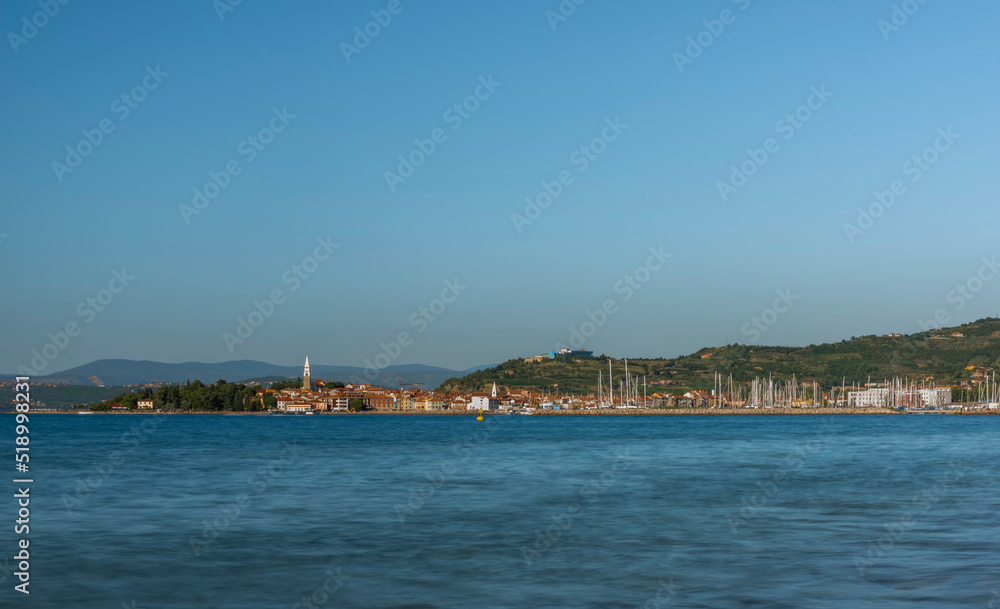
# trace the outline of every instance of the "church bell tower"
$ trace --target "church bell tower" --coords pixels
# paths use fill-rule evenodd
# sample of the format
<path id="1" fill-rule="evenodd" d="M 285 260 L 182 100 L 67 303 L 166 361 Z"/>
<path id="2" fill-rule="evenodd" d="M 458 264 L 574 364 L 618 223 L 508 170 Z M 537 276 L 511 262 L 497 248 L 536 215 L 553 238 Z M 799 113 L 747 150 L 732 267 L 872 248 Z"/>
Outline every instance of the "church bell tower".
<path id="1" fill-rule="evenodd" d="M 312 387 L 311 382 L 311 378 L 309 360 L 308 356 L 306 356 L 303 373 L 303 389 L 307 391 L 311 391 Z"/>

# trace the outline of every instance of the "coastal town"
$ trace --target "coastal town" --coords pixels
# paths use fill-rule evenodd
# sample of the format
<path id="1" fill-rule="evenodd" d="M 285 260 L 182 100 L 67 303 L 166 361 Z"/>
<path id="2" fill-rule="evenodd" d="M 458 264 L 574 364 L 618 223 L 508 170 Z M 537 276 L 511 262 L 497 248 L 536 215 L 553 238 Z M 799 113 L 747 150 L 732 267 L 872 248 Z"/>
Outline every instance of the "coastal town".
<path id="1" fill-rule="evenodd" d="M 501 396 L 495 383 L 491 392 L 465 394 L 457 393 L 445 394 L 414 388 L 389 389 L 366 383 L 347 384 L 342 387 L 326 388 L 327 383 L 320 380 L 312 381 L 308 355 L 304 364 L 301 388 L 263 389 L 259 392 L 274 394 L 277 411 L 288 413 L 308 413 L 366 411 L 400 412 L 423 411 L 526 411 L 538 408 L 563 409 L 585 407 L 588 403 L 584 397 L 574 399 L 568 396 L 546 396 L 533 391 L 510 391 Z"/>
<path id="2" fill-rule="evenodd" d="M 300 378 L 266 379 L 206 384 L 198 380 L 179 383 L 149 382 L 117 388 L 125 391 L 99 401 L 69 401 L 52 407 L 36 399 L 34 412 L 111 412 L 230 413 L 296 415 L 351 413 L 384 414 L 674 414 L 701 412 L 713 414 L 758 413 L 909 412 L 1000 413 L 1000 386 L 992 369 L 967 364 L 957 384 L 936 384 L 933 377 L 871 379 L 820 385 L 815 380 L 799 381 L 794 373 L 781 379 L 772 375 L 739 381 L 716 371 L 701 381 L 699 389 L 681 385 L 647 361 L 613 360 L 604 356 L 595 358 L 590 351 L 563 349 L 548 354 L 522 358 L 491 368 L 475 382 L 447 382 L 433 390 L 418 382 L 399 381 L 395 387 L 356 378 L 349 382 L 314 379 L 307 355 Z M 576 383 L 584 389 L 571 390 L 552 382 L 525 386 L 523 378 L 511 378 L 517 366 L 558 366 L 560 362 L 586 362 L 594 383 Z M 41 392 L 58 391 L 59 385 L 38 384 Z"/>
<path id="3" fill-rule="evenodd" d="M 828 393 L 807 384 L 801 391 L 795 383 L 753 382 L 746 391 L 735 390 L 718 377 L 717 388 L 710 391 L 693 390 L 680 394 L 649 392 L 644 380 L 627 376 L 616 395 L 614 388 L 602 386 L 596 394 L 578 395 L 562 395 L 522 389 L 499 388 L 495 382 L 490 391 L 469 393 L 457 392 L 442 393 L 415 388 L 386 388 L 366 383 L 349 384 L 328 388 L 326 381 L 312 381 L 308 357 L 305 359 L 301 386 L 277 389 L 258 388 L 258 393 L 274 396 L 275 411 L 292 414 L 304 414 L 361 411 L 390 412 L 495 412 L 528 414 L 538 411 L 699 409 L 764 409 L 787 408 L 810 409 L 829 407 L 862 410 L 871 409 L 940 411 L 999 410 L 996 383 L 984 378 L 982 399 L 970 404 L 952 402 L 952 388 L 905 384 L 899 380 L 866 384 L 862 387 L 833 388 Z M 152 400 L 145 400 L 140 407 L 152 408 Z"/>

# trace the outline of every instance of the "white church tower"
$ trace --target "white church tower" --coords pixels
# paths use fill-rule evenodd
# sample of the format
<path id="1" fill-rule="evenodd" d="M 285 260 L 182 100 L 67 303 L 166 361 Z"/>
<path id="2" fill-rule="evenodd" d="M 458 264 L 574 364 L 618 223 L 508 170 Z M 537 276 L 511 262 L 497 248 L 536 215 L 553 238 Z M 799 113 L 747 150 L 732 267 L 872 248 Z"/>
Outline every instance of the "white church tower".
<path id="1" fill-rule="evenodd" d="M 497 398 L 497 387 L 495 381 L 492 387 L 491 398 Z"/>
<path id="2" fill-rule="evenodd" d="M 311 382 L 310 365 L 308 356 L 306 356 L 305 361 L 303 373 L 303 384 L 302 388 L 307 391 L 311 391 L 312 387 Z"/>

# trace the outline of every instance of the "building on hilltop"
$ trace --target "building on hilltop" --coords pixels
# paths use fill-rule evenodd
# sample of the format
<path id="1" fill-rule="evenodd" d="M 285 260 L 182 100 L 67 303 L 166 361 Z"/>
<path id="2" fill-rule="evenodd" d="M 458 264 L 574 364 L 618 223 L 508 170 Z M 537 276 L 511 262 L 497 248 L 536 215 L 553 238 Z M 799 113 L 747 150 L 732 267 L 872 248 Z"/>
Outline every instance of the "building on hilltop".
<path id="1" fill-rule="evenodd" d="M 562 356 L 567 356 L 573 358 L 593 358 L 593 351 L 577 349 L 561 348 L 560 349 L 551 351 L 546 355 L 539 355 L 523 359 L 524 363 L 536 363 Z"/>

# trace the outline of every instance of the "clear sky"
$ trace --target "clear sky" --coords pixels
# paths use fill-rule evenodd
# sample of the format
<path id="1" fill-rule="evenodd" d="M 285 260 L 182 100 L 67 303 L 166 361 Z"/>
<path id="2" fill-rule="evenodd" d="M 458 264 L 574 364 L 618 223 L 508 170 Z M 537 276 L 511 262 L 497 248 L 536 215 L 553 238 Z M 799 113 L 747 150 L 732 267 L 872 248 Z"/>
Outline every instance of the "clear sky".
<path id="1" fill-rule="evenodd" d="M 999 255 L 998 220 L 1000 5 L 990 1 L 902 3 L 859 0 L 582 3 L 549 1 L 449 2 L 371 0 L 350 2 L 68 2 L 51 2 L 49 17 L 35 0 L 0 3 L 0 144 L 0 265 L 3 271 L 0 371 L 11 373 L 49 345 L 43 374 L 106 357 L 172 362 L 250 359 L 297 365 L 307 352 L 314 364 L 363 365 L 385 351 L 381 363 L 423 363 L 460 369 L 540 353 L 570 343 L 619 357 L 671 356 L 726 342 L 802 345 L 872 333 L 913 332 L 941 311 L 952 324 L 999 313 L 1000 282 L 982 261 Z M 877 218 L 858 220 L 859 212 L 896 183 L 895 202 Z M 241 329 L 258 301 L 265 312 Z M 576 341 L 570 328 L 592 336 Z"/>

